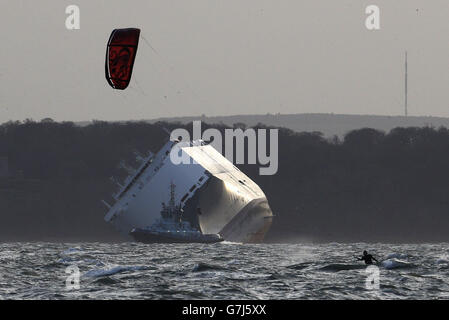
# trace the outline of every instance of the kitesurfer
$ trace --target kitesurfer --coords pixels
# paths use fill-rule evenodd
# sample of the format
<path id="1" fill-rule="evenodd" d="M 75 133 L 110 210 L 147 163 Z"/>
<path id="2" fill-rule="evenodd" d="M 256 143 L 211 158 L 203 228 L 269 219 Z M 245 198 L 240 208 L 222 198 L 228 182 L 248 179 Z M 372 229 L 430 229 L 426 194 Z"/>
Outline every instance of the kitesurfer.
<path id="1" fill-rule="evenodd" d="M 363 250 L 363 255 L 360 257 L 355 257 L 360 261 L 364 261 L 366 265 L 370 265 L 373 264 L 373 260 L 377 262 L 375 263 L 378 263 L 378 260 L 375 258 L 365 250 L 364 252 Z"/>

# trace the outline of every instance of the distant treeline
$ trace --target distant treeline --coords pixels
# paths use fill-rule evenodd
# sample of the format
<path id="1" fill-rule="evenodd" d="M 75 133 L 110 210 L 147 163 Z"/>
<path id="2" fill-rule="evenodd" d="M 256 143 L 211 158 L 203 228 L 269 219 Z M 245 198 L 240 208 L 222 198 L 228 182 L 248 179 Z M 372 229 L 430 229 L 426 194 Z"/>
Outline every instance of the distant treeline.
<path id="1" fill-rule="evenodd" d="M 418 242 L 449 241 L 449 129 L 421 128 L 394 128 L 389 133 L 367 128 L 349 132 L 344 138 L 325 139 L 320 132 L 296 132 L 286 129 L 279 129 L 279 169 L 277 175 L 259 176 L 259 165 L 238 165 L 240 169 L 253 179 L 265 192 L 275 215 L 273 224 L 265 240 L 270 242 L 293 241 L 341 241 Z M 9 122 L 0 126 L 0 156 L 8 157 L 10 177 L 0 177 L 0 241 L 35 241 L 58 240 L 113 241 L 123 239 L 103 219 L 106 209 L 99 201 L 108 198 L 115 189 L 110 176 L 123 177 L 124 173 L 117 166 L 122 159 L 133 164 L 136 150 L 145 155 L 149 150 L 156 152 L 169 139 L 164 129 L 184 128 L 191 130 L 192 124 L 135 122 L 113 123 L 98 121 L 82 127 L 70 122 L 57 123 L 48 119 L 44 121 Z M 223 131 L 227 127 L 221 124 L 212 126 Z M 210 126 L 203 124 L 203 130 Z M 260 124 L 256 128 L 266 128 Z"/>

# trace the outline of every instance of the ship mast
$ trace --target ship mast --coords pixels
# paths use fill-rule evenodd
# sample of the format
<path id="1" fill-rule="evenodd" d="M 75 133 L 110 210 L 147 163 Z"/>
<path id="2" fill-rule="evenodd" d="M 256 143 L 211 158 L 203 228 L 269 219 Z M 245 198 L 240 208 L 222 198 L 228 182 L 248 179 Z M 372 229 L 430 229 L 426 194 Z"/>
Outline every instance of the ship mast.
<path id="1" fill-rule="evenodd" d="M 170 188 L 170 195 L 169 206 L 170 208 L 174 208 L 175 206 L 175 191 L 176 185 L 172 182 L 171 181 Z"/>

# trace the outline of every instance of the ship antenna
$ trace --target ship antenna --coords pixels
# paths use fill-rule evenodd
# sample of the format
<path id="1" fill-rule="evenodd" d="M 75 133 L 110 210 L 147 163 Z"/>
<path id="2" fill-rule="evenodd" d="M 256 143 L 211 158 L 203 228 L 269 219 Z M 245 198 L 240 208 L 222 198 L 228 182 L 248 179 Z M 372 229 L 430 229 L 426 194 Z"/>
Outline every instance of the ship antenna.
<path id="1" fill-rule="evenodd" d="M 170 186 L 170 194 L 169 207 L 175 207 L 175 189 L 176 185 L 175 185 L 172 180 Z"/>

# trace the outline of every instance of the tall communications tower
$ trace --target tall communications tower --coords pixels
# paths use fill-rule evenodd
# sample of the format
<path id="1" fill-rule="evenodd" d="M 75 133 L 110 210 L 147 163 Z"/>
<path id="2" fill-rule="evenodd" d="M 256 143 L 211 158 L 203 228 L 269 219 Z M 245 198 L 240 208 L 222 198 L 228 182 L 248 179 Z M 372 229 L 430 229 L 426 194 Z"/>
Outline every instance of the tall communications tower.
<path id="1" fill-rule="evenodd" d="M 408 72 L 407 67 L 408 69 L 407 62 L 407 51 L 405 51 L 405 116 L 408 116 L 407 96 L 408 92 L 407 93 L 408 85 Z"/>

